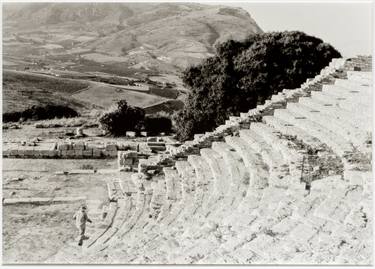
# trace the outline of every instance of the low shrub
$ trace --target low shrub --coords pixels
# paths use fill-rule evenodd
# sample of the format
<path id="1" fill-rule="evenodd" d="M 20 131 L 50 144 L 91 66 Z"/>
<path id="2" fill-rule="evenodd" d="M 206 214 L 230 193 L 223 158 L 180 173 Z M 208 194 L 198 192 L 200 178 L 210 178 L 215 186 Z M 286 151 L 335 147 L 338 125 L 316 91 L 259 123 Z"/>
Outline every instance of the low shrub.
<path id="1" fill-rule="evenodd" d="M 172 122 L 169 116 L 165 113 L 158 113 L 154 115 L 147 115 L 144 121 L 144 128 L 147 132 L 148 134 L 152 135 L 156 135 L 163 132 L 167 134 L 171 133 L 172 129 Z"/>
<path id="2" fill-rule="evenodd" d="M 29 120 L 42 120 L 58 118 L 64 118 L 62 117 L 68 118 L 75 117 L 79 116 L 78 112 L 71 108 L 66 106 L 58 105 L 47 105 L 45 106 L 34 106 L 21 112 L 11 112 L 3 114 L 3 122 L 15 122 Z"/>
<path id="3" fill-rule="evenodd" d="M 115 136 L 119 136 L 126 135 L 126 131 L 141 131 L 143 121 L 145 116 L 145 112 L 142 108 L 129 106 L 125 100 L 118 101 L 116 105 L 112 110 L 105 113 L 99 118 L 99 122 L 101 125 L 102 129 Z"/>

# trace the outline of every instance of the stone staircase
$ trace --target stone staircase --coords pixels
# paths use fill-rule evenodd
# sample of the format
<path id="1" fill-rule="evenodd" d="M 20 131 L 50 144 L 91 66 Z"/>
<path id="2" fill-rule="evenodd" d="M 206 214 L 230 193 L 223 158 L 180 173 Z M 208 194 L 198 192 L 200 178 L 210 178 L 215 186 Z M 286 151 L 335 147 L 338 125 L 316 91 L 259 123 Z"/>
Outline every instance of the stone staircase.
<path id="1" fill-rule="evenodd" d="M 353 61 L 339 59 L 334 61 L 315 78 L 302 85 L 300 89 L 286 90 L 274 96 L 263 105 L 237 117 L 231 117 L 224 126 L 220 126 L 213 132 L 198 136 L 168 156 L 160 155 L 158 163 L 142 162 L 139 166 L 139 173 L 133 175 L 131 179 L 125 179 L 109 184 L 109 193 L 114 205 L 104 230 L 87 243 L 83 254 L 68 256 L 64 253 L 65 260 L 76 263 L 179 264 L 362 264 L 372 264 L 372 175 L 371 171 L 372 99 L 372 72 L 351 71 Z M 154 175 L 149 174 L 149 170 L 154 170 Z"/>

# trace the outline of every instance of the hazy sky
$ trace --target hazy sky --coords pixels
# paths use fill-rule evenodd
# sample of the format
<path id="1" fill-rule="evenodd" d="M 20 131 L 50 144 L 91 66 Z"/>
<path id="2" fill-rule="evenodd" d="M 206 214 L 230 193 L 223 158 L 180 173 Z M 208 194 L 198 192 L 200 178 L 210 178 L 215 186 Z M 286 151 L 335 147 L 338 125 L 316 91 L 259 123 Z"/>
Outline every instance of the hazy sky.
<path id="1" fill-rule="evenodd" d="M 241 7 L 249 12 L 261 28 L 265 31 L 294 30 L 300 30 L 306 33 L 320 38 L 334 46 L 346 57 L 354 56 L 360 54 L 372 54 L 372 35 L 374 31 L 372 17 L 372 3 L 351 3 L 288 3 L 245 3 L 241 2 L 227 3 L 221 2 L 220 4 Z"/>

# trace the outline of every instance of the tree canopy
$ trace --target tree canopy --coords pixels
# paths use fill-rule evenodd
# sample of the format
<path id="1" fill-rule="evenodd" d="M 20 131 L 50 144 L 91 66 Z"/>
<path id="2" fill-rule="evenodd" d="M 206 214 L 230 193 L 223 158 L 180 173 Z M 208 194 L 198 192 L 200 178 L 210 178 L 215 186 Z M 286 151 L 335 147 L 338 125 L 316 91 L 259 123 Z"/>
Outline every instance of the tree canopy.
<path id="1" fill-rule="evenodd" d="M 334 48 L 320 39 L 297 31 L 290 32 L 275 32 L 252 35 L 242 42 L 230 40 L 219 45 L 214 56 L 206 59 L 199 65 L 190 67 L 183 72 L 182 79 L 186 86 L 191 90 L 186 101 L 184 109 L 178 112 L 174 117 L 175 127 L 178 139 L 182 141 L 192 138 L 194 134 L 211 131 L 226 120 L 231 115 L 237 115 L 241 112 L 246 112 L 258 104 L 262 104 L 272 95 L 284 89 L 298 88 L 306 79 L 316 76 L 322 68 L 328 65 L 332 58 L 341 57 L 340 53 Z"/>
<path id="2" fill-rule="evenodd" d="M 125 100 L 120 100 L 113 109 L 104 114 L 100 117 L 99 121 L 103 129 L 113 135 L 118 136 L 126 135 L 126 131 L 137 131 L 141 128 L 140 126 L 143 121 L 145 116 L 145 112 L 142 108 L 129 106 Z"/>
<path id="3" fill-rule="evenodd" d="M 99 121 L 103 130 L 105 130 L 110 134 L 116 136 L 122 136 L 126 135 L 126 131 L 134 131 L 138 133 L 141 131 L 145 131 L 152 135 L 157 135 L 163 132 L 167 134 L 171 132 L 172 127 L 171 120 L 166 113 L 156 113 L 152 115 L 146 115 L 144 109 L 139 107 L 135 107 L 128 105 L 127 100 L 120 100 L 111 108 L 99 118 Z"/>

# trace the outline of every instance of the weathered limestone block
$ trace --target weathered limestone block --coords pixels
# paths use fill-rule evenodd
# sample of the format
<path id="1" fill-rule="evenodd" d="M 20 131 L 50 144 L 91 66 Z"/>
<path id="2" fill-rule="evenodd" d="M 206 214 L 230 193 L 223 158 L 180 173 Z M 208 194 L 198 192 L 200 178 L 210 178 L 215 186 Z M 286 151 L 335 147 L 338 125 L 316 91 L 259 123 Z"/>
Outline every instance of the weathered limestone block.
<path id="1" fill-rule="evenodd" d="M 117 157 L 117 150 L 112 150 L 110 151 L 106 150 L 102 153 L 104 153 L 104 156 L 109 157 Z"/>
<path id="2" fill-rule="evenodd" d="M 317 233 L 317 230 L 316 230 L 311 226 L 300 223 L 294 228 L 290 234 L 291 238 L 295 241 L 302 244 L 307 244 L 310 239 Z"/>
<path id="3" fill-rule="evenodd" d="M 85 157 L 93 157 L 93 149 L 86 149 L 82 151 L 82 155 Z"/>
<path id="4" fill-rule="evenodd" d="M 77 155 L 76 154 L 75 150 L 67 150 L 66 152 L 66 156 L 70 158 L 73 158 Z"/>
<path id="5" fill-rule="evenodd" d="M 59 144 L 58 146 L 58 150 L 63 151 L 65 151 L 69 150 L 70 146 L 70 145 L 65 143 L 63 144 Z"/>
<path id="6" fill-rule="evenodd" d="M 92 153 L 94 158 L 99 158 L 103 156 L 103 153 L 101 149 L 97 148 L 94 148 L 92 149 L 93 153 Z"/>
<path id="7" fill-rule="evenodd" d="M 40 157 L 45 158 L 49 157 L 50 150 L 39 150 Z"/>
<path id="8" fill-rule="evenodd" d="M 35 154 L 34 150 L 28 149 L 29 150 L 24 150 L 24 155 L 27 157 L 34 157 L 35 155 Z"/>
<path id="9" fill-rule="evenodd" d="M 157 142 L 157 137 L 148 137 L 147 140 L 147 142 Z"/>
<path id="10" fill-rule="evenodd" d="M 77 127 L 76 130 L 76 134 L 75 135 L 76 137 L 80 137 L 84 136 L 83 129 L 83 127 Z"/>
<path id="11" fill-rule="evenodd" d="M 106 144 L 105 149 L 107 151 L 117 151 L 117 145 L 116 144 L 108 143 L 110 144 Z"/>
<path id="12" fill-rule="evenodd" d="M 136 151 L 119 151 L 117 152 L 118 162 L 118 168 L 120 169 L 124 167 L 125 166 L 131 166 L 135 164 L 137 162 L 138 158 L 138 152 Z"/>
<path id="13" fill-rule="evenodd" d="M 83 149 L 75 149 L 74 152 L 74 154 L 76 158 L 82 158 L 83 156 Z"/>
<path id="14" fill-rule="evenodd" d="M 133 138 L 136 137 L 136 132 L 130 131 L 126 131 L 126 136 L 129 137 Z"/>
<path id="15" fill-rule="evenodd" d="M 364 180 L 363 175 L 365 174 L 361 171 L 351 170 L 344 170 L 344 180 L 348 182 L 352 185 L 362 185 L 364 184 Z"/>
<path id="16" fill-rule="evenodd" d="M 56 142 L 54 143 L 52 143 L 50 148 L 48 149 L 51 150 L 56 150 L 58 145 Z"/>
<path id="17" fill-rule="evenodd" d="M 205 135 L 203 134 L 195 134 L 194 136 L 194 140 L 198 140 Z"/>
<path id="18" fill-rule="evenodd" d="M 85 143 L 80 141 L 81 142 L 75 142 L 73 145 L 73 149 L 76 150 L 84 150 L 85 148 Z"/>

